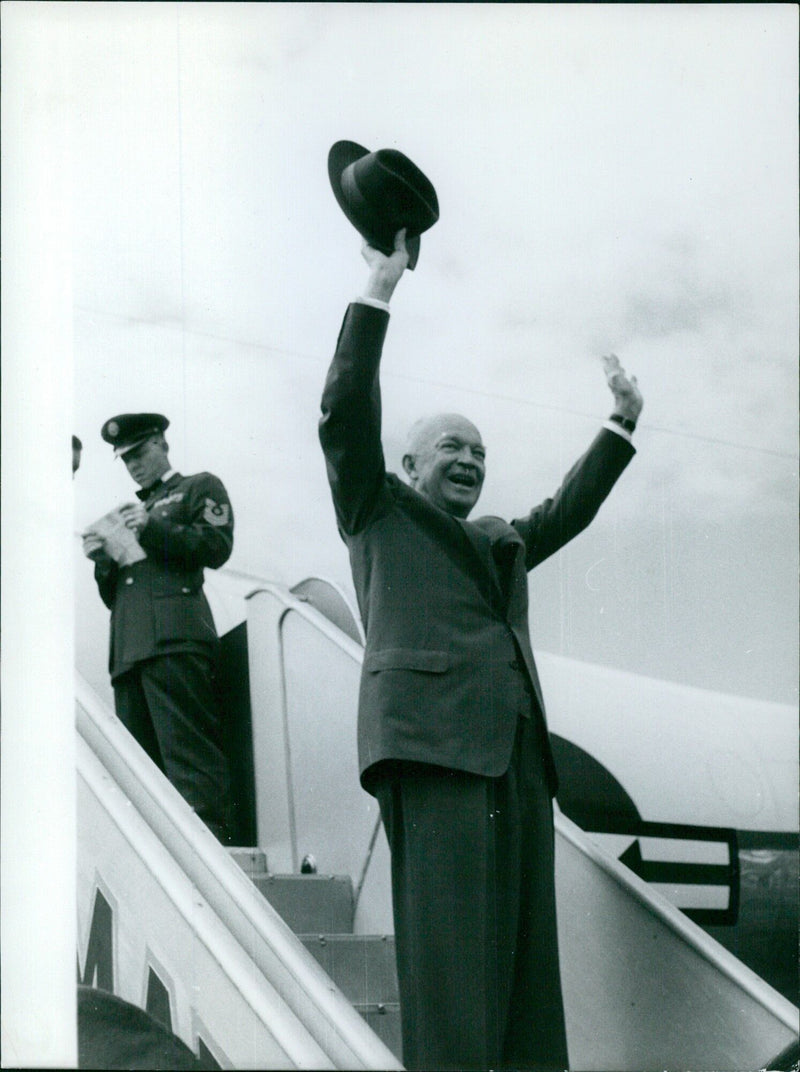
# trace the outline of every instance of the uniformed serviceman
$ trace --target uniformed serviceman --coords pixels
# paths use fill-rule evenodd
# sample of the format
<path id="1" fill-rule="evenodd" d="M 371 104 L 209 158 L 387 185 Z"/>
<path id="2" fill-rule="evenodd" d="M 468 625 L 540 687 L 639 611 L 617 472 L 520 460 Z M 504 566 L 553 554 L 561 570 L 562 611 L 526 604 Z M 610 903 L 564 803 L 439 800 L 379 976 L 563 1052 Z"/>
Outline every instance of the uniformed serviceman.
<path id="1" fill-rule="evenodd" d="M 185 477 L 171 468 L 164 432 L 170 422 L 161 414 L 140 413 L 115 416 L 104 423 L 100 435 L 123 461 L 140 490 L 136 493 L 140 501 L 119 507 L 119 517 L 136 536 L 144 556 L 124 566 L 110 556 L 111 544 L 89 529 L 84 535 L 84 553 L 95 561 L 95 576 L 102 600 L 111 610 L 109 663 L 117 716 L 221 842 L 229 841 L 229 772 L 221 741 L 221 711 L 214 681 L 219 639 L 203 589 L 203 567 L 218 568 L 229 559 L 233 544 L 233 515 L 229 497 L 220 479 L 207 472 Z"/>

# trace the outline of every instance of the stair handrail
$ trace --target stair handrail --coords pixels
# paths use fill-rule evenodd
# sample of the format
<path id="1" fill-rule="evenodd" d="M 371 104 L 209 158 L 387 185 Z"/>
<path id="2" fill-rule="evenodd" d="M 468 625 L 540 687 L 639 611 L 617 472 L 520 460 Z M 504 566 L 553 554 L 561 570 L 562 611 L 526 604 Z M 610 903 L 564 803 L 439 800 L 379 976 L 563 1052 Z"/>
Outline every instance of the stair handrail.
<path id="1" fill-rule="evenodd" d="M 720 944 L 664 897 L 656 895 L 649 884 L 597 845 L 591 837 L 556 808 L 554 814 L 554 823 L 556 831 L 655 916 L 659 918 L 671 929 L 739 987 L 758 1002 L 788 1028 L 796 1033 L 800 1032 L 800 1010 Z"/>
<path id="2" fill-rule="evenodd" d="M 129 735 L 79 673 L 75 673 L 76 725 L 78 732 L 195 885 L 202 896 L 244 948 L 250 950 L 257 966 L 293 1012 L 326 1050 L 338 1068 L 402 1069 L 402 1065 L 371 1029 L 242 870 L 140 748 L 133 747 Z"/>

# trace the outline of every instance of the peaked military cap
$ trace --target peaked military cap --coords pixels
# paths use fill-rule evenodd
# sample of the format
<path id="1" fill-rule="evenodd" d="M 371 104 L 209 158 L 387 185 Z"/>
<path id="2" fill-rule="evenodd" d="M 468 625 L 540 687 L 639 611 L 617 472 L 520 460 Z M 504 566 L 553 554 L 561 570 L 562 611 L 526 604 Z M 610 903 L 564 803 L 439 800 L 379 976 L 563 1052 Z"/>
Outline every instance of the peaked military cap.
<path id="1" fill-rule="evenodd" d="M 406 245 L 409 255 L 408 269 L 413 270 L 419 254 L 420 235 L 439 220 L 438 200 L 432 183 L 409 158 L 397 150 L 383 149 L 372 152 L 354 142 L 340 141 L 333 145 L 328 156 L 329 178 L 338 203 L 349 220 L 369 243 L 389 256 L 394 250 L 394 236 L 400 228 L 406 227 Z"/>
<path id="2" fill-rule="evenodd" d="M 101 430 L 101 437 L 114 447 L 114 453 L 116 457 L 123 455 L 147 439 L 151 434 L 163 432 L 169 425 L 169 420 L 161 414 L 148 413 L 118 415 L 106 421 Z"/>

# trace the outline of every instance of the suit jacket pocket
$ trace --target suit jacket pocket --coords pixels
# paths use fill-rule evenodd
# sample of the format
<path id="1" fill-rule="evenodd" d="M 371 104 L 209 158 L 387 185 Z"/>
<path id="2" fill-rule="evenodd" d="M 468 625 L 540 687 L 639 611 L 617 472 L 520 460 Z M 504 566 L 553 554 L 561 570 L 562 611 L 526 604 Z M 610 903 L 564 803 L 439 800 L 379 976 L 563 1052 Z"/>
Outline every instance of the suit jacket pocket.
<path id="1" fill-rule="evenodd" d="M 446 672 L 452 666 L 452 658 L 449 652 L 441 651 L 400 648 L 391 648 L 366 653 L 364 660 L 364 669 L 372 673 L 388 670 L 408 670 L 438 674 Z"/>

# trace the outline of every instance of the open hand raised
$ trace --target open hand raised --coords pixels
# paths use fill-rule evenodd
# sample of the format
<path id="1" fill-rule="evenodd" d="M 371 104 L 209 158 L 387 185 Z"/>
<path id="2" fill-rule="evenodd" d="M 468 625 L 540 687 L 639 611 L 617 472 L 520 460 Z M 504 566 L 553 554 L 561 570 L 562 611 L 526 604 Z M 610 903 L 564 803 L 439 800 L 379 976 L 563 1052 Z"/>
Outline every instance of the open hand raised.
<path id="1" fill-rule="evenodd" d="M 638 386 L 636 376 L 628 377 L 617 356 L 613 353 L 602 357 L 603 366 L 609 387 L 614 397 L 615 403 L 614 414 L 636 421 L 643 407 L 643 398 Z"/>

